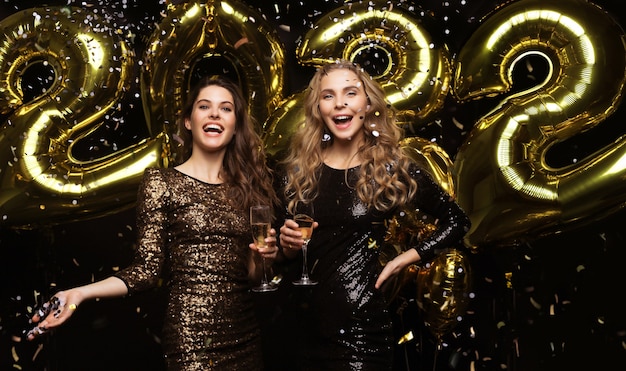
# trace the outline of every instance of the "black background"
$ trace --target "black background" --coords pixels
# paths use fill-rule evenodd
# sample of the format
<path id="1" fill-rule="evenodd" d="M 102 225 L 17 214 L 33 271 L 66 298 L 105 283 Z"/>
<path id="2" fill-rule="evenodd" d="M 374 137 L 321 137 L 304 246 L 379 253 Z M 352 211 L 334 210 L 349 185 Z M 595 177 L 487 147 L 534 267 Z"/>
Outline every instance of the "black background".
<path id="1" fill-rule="evenodd" d="M 626 362 L 626 310 L 623 300 L 626 284 L 625 264 L 626 259 L 625 213 L 620 211 L 594 223 L 513 246 L 489 246 L 469 256 L 472 268 L 474 297 L 463 319 L 438 342 L 424 325 L 418 309 L 411 302 L 397 317 L 399 335 L 413 330 L 414 339 L 398 347 L 398 370 L 486 370 L 623 369 Z M 159 289 L 134 297 L 85 303 L 68 324 L 49 336 L 33 342 L 21 340 L 22 331 L 28 327 L 28 318 L 37 298 L 48 297 L 56 290 L 100 279 L 129 264 L 134 246 L 134 211 L 132 207 L 112 215 L 29 229 L 2 227 L 0 232 L 0 370 L 163 370 L 158 335 L 164 300 Z M 301 90 L 313 72 L 312 68 L 299 65 L 294 55 L 296 41 L 320 15 L 341 5 L 341 1 L 259 1 L 245 2 L 259 10 L 276 26 L 286 48 L 287 94 Z M 474 0 L 445 2 L 427 0 L 418 5 L 432 12 L 441 27 L 431 31 L 446 42 L 453 53 L 458 51 L 484 16 L 503 2 Z M 488 103 L 457 103 L 450 99 L 440 114 L 441 125 L 424 126 L 417 135 L 435 140 L 453 157 L 467 130 L 459 130 L 452 121 L 472 122 L 486 112 Z M 623 134 L 625 117 L 623 105 L 586 140 L 569 141 L 560 145 L 553 160 L 565 162 L 582 157 Z M 145 2 L 130 0 L 125 8 L 120 1 L 86 3 L 122 13 L 138 32 L 137 53 L 141 53 L 141 39 L 149 35 L 166 5 L 146 6 Z M 89 145 L 105 138 L 126 145 L 147 134 L 130 118 L 126 126 L 101 129 L 84 144 L 84 155 L 100 157 L 98 146 Z M 273 294 L 264 294 L 258 299 L 259 313 L 266 316 L 268 363 L 279 369 L 280 359 L 290 346 L 270 336 L 282 324 L 271 321 Z M 43 2 L 5 1 L 0 4 L 0 19 Z M 625 26 L 624 13 L 617 10 L 618 2 L 608 0 L 594 1 Z M 129 117 L 140 119 L 142 112 L 129 112 Z M 66 5 L 65 1 L 51 2 L 46 5 Z M 280 25 L 290 25 L 287 31 Z"/>

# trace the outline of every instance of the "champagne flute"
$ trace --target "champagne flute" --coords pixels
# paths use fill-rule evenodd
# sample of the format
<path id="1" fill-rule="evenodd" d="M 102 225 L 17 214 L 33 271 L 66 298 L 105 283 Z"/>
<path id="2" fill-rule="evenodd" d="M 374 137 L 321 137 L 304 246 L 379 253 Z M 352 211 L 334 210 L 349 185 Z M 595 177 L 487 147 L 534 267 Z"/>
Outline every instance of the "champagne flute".
<path id="1" fill-rule="evenodd" d="M 271 228 L 271 208 L 267 205 L 256 205 L 250 207 L 250 220 L 252 231 L 254 241 L 258 248 L 267 248 L 265 240 L 269 235 L 269 232 Z M 252 288 L 252 291 L 257 292 L 268 292 L 277 290 L 276 286 L 268 282 L 266 267 L 266 259 L 262 256 L 262 276 L 260 285 Z"/>
<path id="2" fill-rule="evenodd" d="M 309 278 L 307 255 L 308 244 L 312 236 L 314 219 L 313 218 L 313 207 L 312 203 L 303 201 L 297 201 L 295 207 L 295 213 L 294 220 L 298 225 L 298 229 L 302 234 L 303 243 L 302 250 L 303 257 L 302 260 L 302 271 L 300 279 L 292 282 L 294 285 L 301 286 L 307 286 L 316 285 L 318 282 Z"/>

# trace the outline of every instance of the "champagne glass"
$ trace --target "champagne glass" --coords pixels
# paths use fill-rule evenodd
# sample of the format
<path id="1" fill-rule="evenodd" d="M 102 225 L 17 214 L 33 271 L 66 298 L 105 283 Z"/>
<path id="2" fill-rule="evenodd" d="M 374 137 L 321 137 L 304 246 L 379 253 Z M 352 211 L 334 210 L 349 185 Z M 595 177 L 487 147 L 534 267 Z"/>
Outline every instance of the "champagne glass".
<path id="1" fill-rule="evenodd" d="M 302 250 L 303 257 L 302 260 L 302 271 L 300 279 L 292 282 L 294 285 L 305 286 L 316 285 L 318 282 L 309 278 L 307 255 L 308 244 L 311 238 L 313 230 L 312 226 L 314 221 L 313 216 L 313 206 L 311 202 L 297 201 L 295 207 L 295 213 L 294 220 L 298 225 L 298 229 L 302 234 L 303 243 Z"/>
<path id="2" fill-rule="evenodd" d="M 271 208 L 267 205 L 256 205 L 250 207 L 250 220 L 254 242 L 258 248 L 267 248 L 265 238 L 269 236 L 269 232 L 271 228 Z M 268 292 L 277 290 L 277 286 L 269 283 L 267 278 L 266 263 L 266 259 L 262 256 L 262 276 L 260 285 L 252 288 L 252 291 L 257 292 Z"/>

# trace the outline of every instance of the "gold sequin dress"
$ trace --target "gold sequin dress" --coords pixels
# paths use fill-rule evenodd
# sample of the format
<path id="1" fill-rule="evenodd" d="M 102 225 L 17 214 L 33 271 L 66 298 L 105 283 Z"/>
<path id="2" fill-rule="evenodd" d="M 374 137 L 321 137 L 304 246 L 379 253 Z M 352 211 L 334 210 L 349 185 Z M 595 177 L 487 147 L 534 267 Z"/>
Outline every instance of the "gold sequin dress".
<path id="1" fill-rule="evenodd" d="M 255 313 L 248 278 L 248 244 L 252 241 L 247 211 L 237 210 L 229 205 L 225 185 L 205 183 L 171 168 L 147 168 L 139 188 L 137 207 L 138 245 L 134 264 L 115 274 L 128 285 L 130 294 L 154 287 L 160 278 L 164 280 L 168 293 L 168 301 L 162 335 L 162 345 L 169 370 L 262 370 L 260 328 Z"/>

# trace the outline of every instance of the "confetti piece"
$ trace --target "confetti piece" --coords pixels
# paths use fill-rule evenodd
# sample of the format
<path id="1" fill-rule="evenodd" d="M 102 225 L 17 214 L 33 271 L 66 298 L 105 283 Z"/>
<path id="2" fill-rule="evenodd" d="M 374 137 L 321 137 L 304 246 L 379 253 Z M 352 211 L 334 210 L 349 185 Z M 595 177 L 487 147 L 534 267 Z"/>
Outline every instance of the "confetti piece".
<path id="1" fill-rule="evenodd" d="M 235 48 L 236 49 L 237 49 L 243 45 L 248 43 L 249 42 L 248 38 L 242 38 L 236 42 L 234 46 Z"/>

